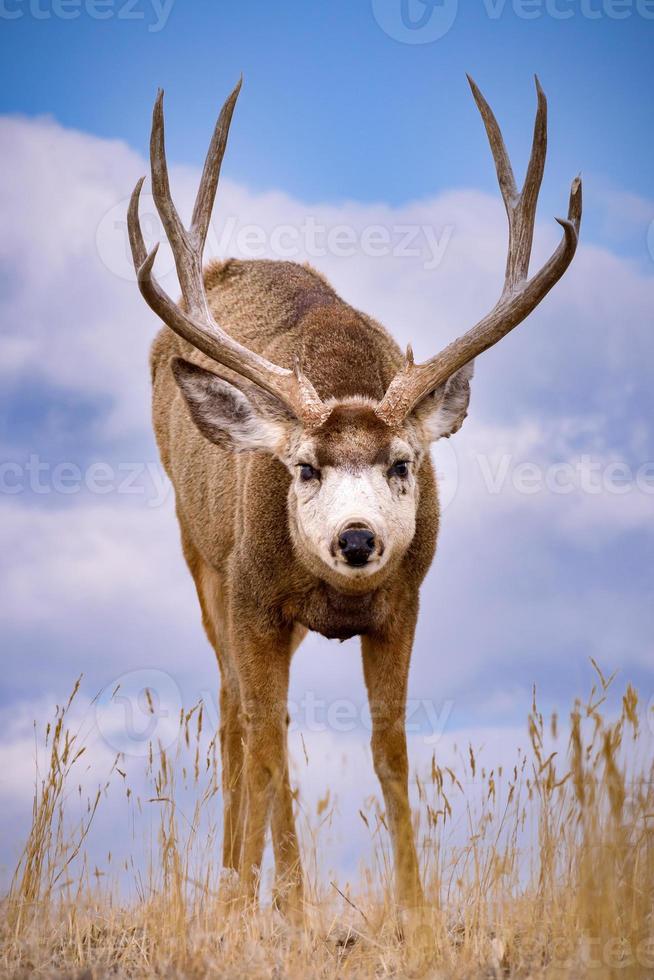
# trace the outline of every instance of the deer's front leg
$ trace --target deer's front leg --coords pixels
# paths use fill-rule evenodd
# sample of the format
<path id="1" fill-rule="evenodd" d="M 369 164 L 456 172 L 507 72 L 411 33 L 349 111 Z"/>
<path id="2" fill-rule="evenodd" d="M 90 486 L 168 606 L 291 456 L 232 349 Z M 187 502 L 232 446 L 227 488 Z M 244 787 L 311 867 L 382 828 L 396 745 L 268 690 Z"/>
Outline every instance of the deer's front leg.
<path id="1" fill-rule="evenodd" d="M 408 909 L 424 905 L 413 833 L 408 792 L 408 763 L 405 726 L 406 695 L 409 664 L 417 611 L 405 610 L 388 633 L 382 636 L 364 636 L 362 640 L 363 665 L 373 726 L 371 744 L 374 767 L 382 788 L 394 855 L 397 897 L 400 904 Z"/>
<path id="2" fill-rule="evenodd" d="M 285 742 L 285 769 L 274 795 L 271 820 L 272 830 L 272 839 L 275 862 L 275 884 L 273 898 L 275 906 L 292 920 L 301 914 L 303 906 L 303 873 L 293 811 L 293 796 L 290 783 L 287 748 Z"/>
<path id="3" fill-rule="evenodd" d="M 245 757 L 244 766 L 246 806 L 241 867 L 241 876 L 246 897 L 252 901 L 256 900 L 266 833 L 274 808 L 274 828 L 277 881 L 289 879 L 296 893 L 301 892 L 301 871 L 288 774 L 287 745 L 287 698 L 290 660 L 292 650 L 290 632 L 255 638 L 241 637 L 239 644 L 238 667 L 245 727 Z"/>

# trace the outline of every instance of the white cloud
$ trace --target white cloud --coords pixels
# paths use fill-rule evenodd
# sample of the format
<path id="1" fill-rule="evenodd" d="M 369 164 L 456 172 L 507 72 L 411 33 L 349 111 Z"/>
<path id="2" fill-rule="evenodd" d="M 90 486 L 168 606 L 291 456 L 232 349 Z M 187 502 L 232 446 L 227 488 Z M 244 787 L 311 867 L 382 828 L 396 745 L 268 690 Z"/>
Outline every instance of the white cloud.
<path id="1" fill-rule="evenodd" d="M 471 519 L 477 524 L 488 519 L 531 514 L 535 520 L 547 521 L 550 531 L 575 544 L 588 544 L 593 536 L 604 543 L 629 530 L 651 531 L 654 511 L 654 463 L 645 456 L 643 463 L 623 441 L 615 447 L 609 443 L 607 418 L 590 416 L 556 418 L 548 421 L 527 416 L 516 425 L 474 425 L 461 434 L 459 439 L 443 447 L 447 455 L 445 473 L 454 475 L 456 490 L 446 511 L 446 520 L 466 525 Z M 435 457 L 438 470 L 441 447 L 436 446 Z"/>
<path id="2" fill-rule="evenodd" d="M 102 612 L 108 617 L 138 609 L 140 613 L 174 620 L 187 612 L 192 592 L 184 566 L 171 507 L 145 512 L 124 506 L 90 502 L 67 508 L 45 510 L 13 503 L 3 505 L 0 529 L 0 550 L 4 557 L 2 564 L 3 600 L 0 618 L 7 624 L 46 624 L 54 629 L 62 624 L 88 624 L 90 618 Z"/>
<path id="3" fill-rule="evenodd" d="M 654 202 L 628 191 L 597 175 L 592 175 L 591 192 L 588 196 L 588 204 L 599 215 L 602 233 L 615 242 L 621 243 L 638 232 L 641 248 L 644 243 L 645 230 L 654 218 Z M 654 255 L 650 258 L 654 260 Z"/>
<path id="4" fill-rule="evenodd" d="M 95 229 L 103 214 L 125 193 L 133 176 L 143 164 L 123 143 L 101 140 L 63 128 L 50 119 L 2 118 L 0 134 L 4 148 L 0 197 L 5 223 L 0 248 L 0 261 L 5 271 L 0 312 L 4 326 L 0 350 L 1 371 L 58 384 L 97 397 L 108 396 L 116 402 L 110 425 L 124 433 L 132 427 L 141 428 L 147 415 L 147 380 L 148 316 L 139 303 L 135 288 L 116 279 L 100 262 L 95 247 Z"/>

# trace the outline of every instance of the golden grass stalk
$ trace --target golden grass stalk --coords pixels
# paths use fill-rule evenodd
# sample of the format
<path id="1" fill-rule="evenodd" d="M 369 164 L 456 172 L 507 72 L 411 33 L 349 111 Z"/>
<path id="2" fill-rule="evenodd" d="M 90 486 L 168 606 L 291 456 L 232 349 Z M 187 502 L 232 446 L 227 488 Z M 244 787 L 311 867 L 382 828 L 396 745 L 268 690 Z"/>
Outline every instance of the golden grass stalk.
<path id="1" fill-rule="evenodd" d="M 336 825 L 334 789 L 326 791 L 312 816 L 301 807 L 308 900 L 303 926 L 292 928 L 265 900 L 258 912 L 234 913 L 220 871 L 218 826 L 220 779 L 216 740 L 205 733 L 203 704 L 181 713 L 179 741 L 171 751 L 152 744 L 146 766 L 150 795 L 141 797 L 130 789 L 124 758 L 117 758 L 111 773 L 72 820 L 68 812 L 74 798 L 79 810 L 80 790 L 73 791 L 86 748 L 68 722 L 80 682 L 46 729 L 47 768 L 37 769 L 31 827 L 4 906 L 1 966 L 5 975 L 71 976 L 84 969 L 93 977 L 384 977 L 643 977 L 654 976 L 654 788 L 651 745 L 652 725 L 631 686 L 626 687 L 619 712 L 605 712 L 612 682 L 593 664 L 598 679 L 587 699 L 573 703 L 566 741 L 557 715 L 545 720 L 534 697 L 528 720 L 528 751 L 518 750 L 511 770 L 490 766 L 472 745 L 459 755 L 458 767 L 443 767 L 435 752 L 428 772 L 415 774 L 415 815 L 428 907 L 408 920 L 394 907 L 390 856 L 384 814 L 375 798 L 359 812 L 371 840 L 373 862 L 347 883 L 327 875 L 321 865 L 321 835 Z M 142 845 L 132 836 L 128 858 L 110 874 L 91 870 L 87 850 L 108 784 L 123 780 L 130 825 L 154 810 L 156 831 Z"/>

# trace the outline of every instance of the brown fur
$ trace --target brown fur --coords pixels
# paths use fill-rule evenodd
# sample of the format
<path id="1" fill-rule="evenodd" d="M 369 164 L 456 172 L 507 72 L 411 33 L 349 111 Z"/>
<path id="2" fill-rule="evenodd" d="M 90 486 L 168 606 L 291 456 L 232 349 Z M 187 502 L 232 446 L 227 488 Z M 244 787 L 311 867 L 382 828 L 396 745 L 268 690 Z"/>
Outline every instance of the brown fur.
<path id="1" fill-rule="evenodd" d="M 285 466 L 271 455 L 254 451 L 238 455 L 207 442 L 197 429 L 170 369 L 171 358 L 178 355 L 210 369 L 212 362 L 164 327 L 152 348 L 153 421 L 162 461 L 174 485 L 184 553 L 197 587 L 206 631 L 221 667 L 221 740 L 224 772 L 225 818 L 223 855 L 225 866 L 239 870 L 250 894 L 255 892 L 267 821 L 271 818 L 279 892 L 296 908 L 301 896 L 300 860 L 294 826 L 286 749 L 286 697 L 290 658 L 306 627 L 333 639 L 362 634 L 365 676 L 373 711 L 372 757 L 384 792 L 396 859 L 398 893 L 405 905 L 420 902 L 420 890 L 407 794 L 408 777 L 404 723 L 406 682 L 420 586 L 433 557 L 438 526 L 438 509 L 434 473 L 427 453 L 420 464 L 416 533 L 406 554 L 357 591 L 342 590 L 320 576 L 299 558 L 290 533 L 287 500 L 291 478 Z M 362 398 L 335 408 L 319 436 L 320 465 L 343 458 L 353 467 L 387 457 L 391 431 L 372 412 L 369 400 L 379 401 L 402 363 L 400 349 L 381 326 L 341 301 L 326 281 L 310 267 L 287 262 L 230 261 L 208 265 L 204 279 L 211 310 L 217 322 L 238 341 L 283 367 L 291 367 L 294 354 L 299 354 L 303 371 L 323 399 Z"/>

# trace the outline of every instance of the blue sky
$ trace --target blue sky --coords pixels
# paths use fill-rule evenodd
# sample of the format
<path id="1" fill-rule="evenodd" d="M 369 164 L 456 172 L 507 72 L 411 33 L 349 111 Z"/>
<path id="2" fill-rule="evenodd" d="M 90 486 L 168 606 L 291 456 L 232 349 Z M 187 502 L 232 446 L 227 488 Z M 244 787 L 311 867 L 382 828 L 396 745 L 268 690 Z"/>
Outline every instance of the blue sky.
<path id="1" fill-rule="evenodd" d="M 496 104 L 517 161 L 526 159 L 533 99 L 530 76 L 537 71 L 552 103 L 550 181 L 543 203 L 561 202 L 566 181 L 578 170 L 591 171 L 637 194 L 648 195 L 651 183 L 651 137 L 654 109 L 649 98 L 653 20 L 645 19 L 646 2 L 624 0 L 620 20 L 614 14 L 611 0 L 532 0 L 528 18 L 517 0 L 461 0 L 451 29 L 434 43 L 404 44 L 388 36 L 375 19 L 370 1 L 243 3 L 175 0 L 159 15 L 148 0 L 113 2 L 107 20 L 96 20 L 73 2 L 70 21 L 56 17 L 50 1 L 3 0 L 3 8 L 22 15 L 4 23 L 0 38 L 4 80 L 0 101 L 2 111 L 53 114 L 63 124 L 108 138 L 120 138 L 143 153 L 148 139 L 144 123 L 158 84 L 168 91 L 171 156 L 178 161 L 197 165 L 203 155 L 211 116 L 227 88 L 243 73 L 246 80 L 225 172 L 254 189 L 283 189 L 307 201 L 345 200 L 401 202 L 457 185 L 495 191 L 486 152 L 475 125 L 475 112 L 464 77 L 470 71 Z M 43 10 L 43 20 L 30 15 L 30 3 Z M 452 0 L 439 0 L 435 12 L 453 6 Z M 399 7 L 401 0 L 380 0 L 379 6 Z M 410 0 L 420 12 L 423 0 Z"/>
<path id="2" fill-rule="evenodd" d="M 505 243 L 504 219 L 486 138 L 464 78 L 468 70 L 497 111 L 518 174 L 528 158 L 535 99 L 532 76 L 537 71 L 549 98 L 550 144 L 536 237 L 535 263 L 553 247 L 572 176 L 584 171 L 585 207 L 581 249 L 566 279 L 519 331 L 479 361 L 468 421 L 456 439 L 434 450 L 446 502 L 436 563 L 425 585 L 411 681 L 414 701 L 429 700 L 437 715 L 422 714 L 423 733 L 440 717 L 448 732 L 515 730 L 524 724 L 535 682 L 546 705 L 564 708 L 589 685 L 588 656 L 638 683 L 646 701 L 654 690 L 652 634 L 654 485 L 651 374 L 654 351 L 654 196 L 652 176 L 654 5 L 643 0 L 461 2 L 409 0 L 409 16 L 440 38 L 401 26 L 401 0 L 295 3 L 106 1 L 101 21 L 91 0 L 0 0 L 0 198 L 4 219 L 0 242 L 0 404 L 1 524 L 0 593 L 4 662 L 0 694 L 6 767 L 19 758 L 29 721 L 65 695 L 81 670 L 87 699 L 133 670 L 164 671 L 186 702 L 217 689 L 217 668 L 201 630 L 193 589 L 180 556 L 170 491 L 161 475 L 149 426 L 147 348 L 157 326 L 130 279 L 123 236 L 126 199 L 145 166 L 149 118 L 156 87 L 166 88 L 167 138 L 176 198 L 188 209 L 217 109 L 241 72 L 245 74 L 214 218 L 213 254 L 244 254 L 237 232 L 250 223 L 265 230 L 265 255 L 277 256 L 274 235 L 284 225 L 297 233 L 297 259 L 311 258 L 347 300 L 380 318 L 402 343 L 412 339 L 420 357 L 432 353 L 492 306 L 501 283 Z M 356 645 L 310 640 L 297 656 L 291 696 L 364 701 Z M 309 217 L 327 229 L 345 224 L 356 232 L 355 254 L 307 254 L 302 228 Z M 19 825 L 29 801 L 29 765 L 25 783 L 12 779 L 1 797 Z M 386 228 L 394 247 L 377 259 L 361 248 L 364 230 Z M 396 247 L 399 228 L 415 229 L 420 251 L 404 256 Z M 529 466 L 541 479 L 535 490 L 524 490 Z M 99 490 L 98 473 L 113 474 Z"/>

